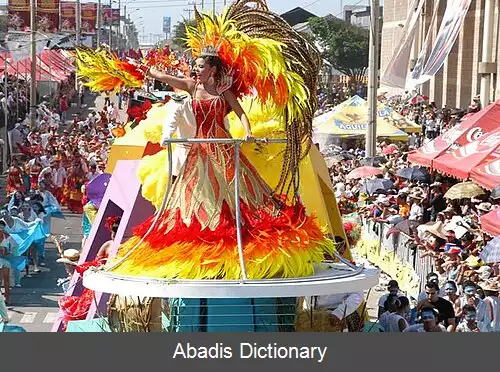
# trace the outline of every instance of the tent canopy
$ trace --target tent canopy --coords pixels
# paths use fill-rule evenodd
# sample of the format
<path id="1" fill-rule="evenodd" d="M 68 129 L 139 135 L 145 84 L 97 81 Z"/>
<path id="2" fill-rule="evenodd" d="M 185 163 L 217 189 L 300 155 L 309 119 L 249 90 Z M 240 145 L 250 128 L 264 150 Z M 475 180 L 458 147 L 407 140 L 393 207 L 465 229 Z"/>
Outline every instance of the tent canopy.
<path id="1" fill-rule="evenodd" d="M 477 167 L 472 170 L 470 178 L 475 182 L 486 189 L 491 190 L 500 184 L 500 152 L 497 147 L 497 150 L 490 155 L 485 162 L 482 163 Z"/>
<path id="2" fill-rule="evenodd" d="M 409 161 L 426 167 L 432 167 L 434 159 L 443 154 L 453 145 L 458 146 L 463 146 L 478 139 L 484 133 L 490 132 L 500 126 L 500 100 L 491 104 L 479 112 L 458 123 L 452 128 L 432 141 L 429 142 L 417 150 L 410 153 L 408 157 Z"/>
<path id="3" fill-rule="evenodd" d="M 500 207 L 497 207 L 496 209 L 489 213 L 485 215 L 481 216 L 481 228 L 489 234 L 495 237 L 500 235 Z"/>
<path id="4" fill-rule="evenodd" d="M 454 150 L 448 151 L 444 154 L 440 156 L 433 161 L 433 169 L 445 174 L 464 180 L 469 178 L 473 169 L 475 168 L 487 159 L 490 154 L 497 153 L 500 155 L 500 127 L 482 136 L 478 139 Z"/>
<path id="5" fill-rule="evenodd" d="M 384 119 L 397 128 L 407 133 L 417 133 L 421 132 L 421 127 L 414 122 L 409 120 L 405 117 L 401 115 L 397 112 L 391 107 L 380 102 L 378 104 L 377 113 L 378 117 Z"/>
<path id="6" fill-rule="evenodd" d="M 331 135 L 342 138 L 356 137 L 359 136 L 364 137 L 367 133 L 368 123 L 367 119 L 368 107 L 367 102 L 356 95 L 346 101 L 336 106 L 333 110 L 322 115 L 314 119 L 313 124 L 315 135 Z M 382 117 L 378 117 L 377 122 L 377 137 L 385 137 L 397 141 L 407 141 L 409 135 L 392 125 Z"/>

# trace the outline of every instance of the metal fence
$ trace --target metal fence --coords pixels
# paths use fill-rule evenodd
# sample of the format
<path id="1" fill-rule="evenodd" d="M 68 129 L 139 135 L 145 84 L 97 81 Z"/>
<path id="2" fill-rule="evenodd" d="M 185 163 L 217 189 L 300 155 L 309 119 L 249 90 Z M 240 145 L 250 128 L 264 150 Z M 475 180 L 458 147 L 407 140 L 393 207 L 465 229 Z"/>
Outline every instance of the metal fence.
<path id="1" fill-rule="evenodd" d="M 386 223 L 371 221 L 363 221 L 364 230 L 364 234 L 368 234 L 369 239 L 380 241 L 380 246 L 387 252 L 391 253 L 400 260 L 403 265 L 411 267 L 420 280 L 420 290 L 423 290 L 423 286 L 425 285 L 427 273 L 428 274 L 433 271 L 433 262 L 431 257 L 420 258 L 422 251 L 418 251 L 415 244 L 412 244 L 414 239 L 411 237 L 403 233 L 393 234 L 387 236 L 388 231 L 391 227 L 391 225 Z"/>

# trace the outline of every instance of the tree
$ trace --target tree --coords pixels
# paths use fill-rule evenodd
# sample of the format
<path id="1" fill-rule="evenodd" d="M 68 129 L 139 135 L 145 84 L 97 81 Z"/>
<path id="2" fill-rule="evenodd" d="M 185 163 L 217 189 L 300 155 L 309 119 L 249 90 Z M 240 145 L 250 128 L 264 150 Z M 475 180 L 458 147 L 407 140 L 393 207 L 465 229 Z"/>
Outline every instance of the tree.
<path id="1" fill-rule="evenodd" d="M 180 21 L 174 26 L 173 31 L 173 41 L 175 45 L 183 49 L 187 49 L 188 47 L 185 40 L 186 36 L 186 27 L 189 26 L 195 26 L 195 20 L 190 20 L 182 19 L 184 20 Z"/>
<path id="2" fill-rule="evenodd" d="M 326 17 L 318 17 L 309 19 L 309 26 L 314 36 L 315 43 L 322 49 L 322 56 L 327 61 L 337 70 L 359 81 L 365 74 L 368 66 L 369 50 L 369 31 L 352 25 L 342 20 L 332 16 Z"/>

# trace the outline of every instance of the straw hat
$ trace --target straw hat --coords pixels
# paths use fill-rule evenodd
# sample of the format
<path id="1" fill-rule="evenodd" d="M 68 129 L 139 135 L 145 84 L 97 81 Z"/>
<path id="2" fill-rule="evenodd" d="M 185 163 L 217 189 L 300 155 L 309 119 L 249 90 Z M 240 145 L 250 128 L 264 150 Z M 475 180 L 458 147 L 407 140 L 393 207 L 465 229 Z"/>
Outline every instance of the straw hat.
<path id="1" fill-rule="evenodd" d="M 78 250 L 74 249 L 68 249 L 63 251 L 63 257 L 56 260 L 56 262 L 61 263 L 63 263 L 73 265 L 77 265 L 77 263 L 80 257 L 80 253 Z"/>
<path id="2" fill-rule="evenodd" d="M 476 208 L 478 210 L 486 212 L 490 212 L 492 209 L 492 205 L 491 203 L 483 202 L 484 203 L 480 203 Z"/>
<path id="3" fill-rule="evenodd" d="M 487 280 L 478 284 L 484 290 L 488 291 L 497 292 L 499 291 L 499 287 L 497 282 L 489 280 Z"/>
<path id="4" fill-rule="evenodd" d="M 444 229 L 443 224 L 439 221 L 434 224 L 426 228 L 425 231 L 442 239 L 446 239 L 446 232 Z"/>

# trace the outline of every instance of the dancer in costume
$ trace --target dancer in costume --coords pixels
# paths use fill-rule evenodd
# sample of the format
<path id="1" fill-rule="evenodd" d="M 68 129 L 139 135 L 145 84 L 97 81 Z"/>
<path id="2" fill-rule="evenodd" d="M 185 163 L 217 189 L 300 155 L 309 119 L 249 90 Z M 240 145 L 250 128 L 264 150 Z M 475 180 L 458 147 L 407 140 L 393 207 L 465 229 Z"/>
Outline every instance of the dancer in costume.
<path id="1" fill-rule="evenodd" d="M 6 186 L 7 196 L 17 191 L 24 192 L 25 190 L 23 181 L 22 176 L 22 171 L 19 166 L 18 159 L 14 157 L 12 160 L 12 164 L 9 170 L 7 180 L 7 188 Z"/>
<path id="2" fill-rule="evenodd" d="M 252 279 L 279 277 L 299 277 L 313 274 L 315 263 L 322 262 L 325 255 L 334 253 L 334 243 L 327 239 L 313 216 L 307 215 L 297 196 L 291 200 L 286 199 L 289 184 L 295 189 L 299 186 L 297 171 L 300 160 L 308 150 L 315 99 L 309 92 L 315 89 L 317 63 L 311 57 L 310 65 L 303 64 L 308 52 L 299 53 L 295 48 L 308 44 L 283 21 L 273 16 L 270 12 L 245 6 L 248 1 L 239 1 L 223 14 L 215 18 L 205 15 L 199 19 L 198 26 L 187 30 L 189 44 L 196 59 L 197 82 L 170 76 L 143 65 L 140 70 L 145 74 L 189 93 L 196 122 L 196 138 L 231 138 L 225 126 L 225 118 L 233 110 L 239 117 L 249 140 L 253 137 L 250 124 L 238 100 L 255 92 L 258 100 L 275 108 L 276 114 L 285 121 L 288 143 L 282 180 L 276 193 L 267 185 L 244 155 L 240 157 L 240 194 L 243 247 L 248 277 Z M 136 228 L 132 237 L 120 247 L 118 259 L 109 270 L 117 274 L 163 278 L 212 279 L 218 278 L 233 279 L 241 278 L 237 247 L 234 192 L 235 170 L 235 150 L 233 145 L 200 143 L 192 145 L 169 195 L 166 208 Z M 269 25 L 270 18 L 276 22 L 275 33 L 266 37 L 254 34 L 257 27 L 249 27 L 249 19 Z M 80 74 L 98 81 L 92 59 L 80 53 Z M 291 40 L 283 36 L 284 31 L 293 36 L 293 42 L 287 45 L 275 40 Z M 126 73 L 122 71 L 112 73 L 115 78 Z M 312 55 L 318 55 L 314 48 L 309 46 Z"/>
<path id="3" fill-rule="evenodd" d="M 94 296 L 94 291 L 85 288 L 80 296 L 65 296 L 58 300 L 59 306 L 63 314 L 63 321 L 64 329 L 66 329 L 68 322 L 74 320 L 84 320 L 89 312 Z M 102 245 L 93 261 L 87 262 L 77 266 L 76 270 L 81 277 L 83 273 L 91 267 L 101 267 L 107 260 L 113 245 L 113 244 L 121 219 L 118 217 L 113 216 L 106 219 L 105 227 L 110 231 L 110 239 Z"/>

